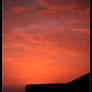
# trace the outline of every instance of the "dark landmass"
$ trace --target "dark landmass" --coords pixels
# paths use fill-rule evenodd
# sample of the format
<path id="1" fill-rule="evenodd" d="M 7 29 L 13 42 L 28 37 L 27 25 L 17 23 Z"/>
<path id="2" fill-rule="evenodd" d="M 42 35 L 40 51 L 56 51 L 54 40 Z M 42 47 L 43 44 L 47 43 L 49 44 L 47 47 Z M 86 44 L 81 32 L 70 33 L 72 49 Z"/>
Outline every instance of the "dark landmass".
<path id="1" fill-rule="evenodd" d="M 86 74 L 88 75 L 85 75 L 69 83 L 65 84 L 38 84 L 26 85 L 25 92 L 90 92 L 89 83 L 90 82 L 89 77 L 90 74 Z"/>

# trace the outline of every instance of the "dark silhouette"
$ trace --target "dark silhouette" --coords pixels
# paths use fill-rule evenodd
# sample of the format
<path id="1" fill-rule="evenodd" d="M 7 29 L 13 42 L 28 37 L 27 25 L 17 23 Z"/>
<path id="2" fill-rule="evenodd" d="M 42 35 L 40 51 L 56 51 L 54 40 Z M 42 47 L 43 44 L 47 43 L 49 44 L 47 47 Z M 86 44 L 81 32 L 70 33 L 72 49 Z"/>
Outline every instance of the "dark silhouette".
<path id="1" fill-rule="evenodd" d="M 85 75 L 69 83 L 65 84 L 38 84 L 26 85 L 25 92 L 89 92 L 89 80 L 90 82 L 89 78 L 89 74 Z"/>

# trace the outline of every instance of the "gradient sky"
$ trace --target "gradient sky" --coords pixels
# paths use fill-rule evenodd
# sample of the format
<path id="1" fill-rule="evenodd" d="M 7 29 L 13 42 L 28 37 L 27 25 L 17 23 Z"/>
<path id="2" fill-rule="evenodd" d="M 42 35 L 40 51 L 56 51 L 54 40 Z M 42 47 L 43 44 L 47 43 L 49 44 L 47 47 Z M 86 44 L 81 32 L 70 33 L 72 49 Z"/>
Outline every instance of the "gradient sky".
<path id="1" fill-rule="evenodd" d="M 38 83 L 36 84 L 47 83 L 66 83 L 71 81 L 81 76 L 90 72 L 89 51 L 89 42 L 90 36 L 89 38 L 90 33 L 89 28 L 89 0 L 3 0 L 3 21 L 2 19 L 3 27 L 3 58 L 3 87 L 10 89 L 4 92 L 18 92 L 18 90 L 16 91 L 9 91 L 9 90 L 14 90 L 13 87 L 21 87 L 27 84 L 31 84 Z"/>

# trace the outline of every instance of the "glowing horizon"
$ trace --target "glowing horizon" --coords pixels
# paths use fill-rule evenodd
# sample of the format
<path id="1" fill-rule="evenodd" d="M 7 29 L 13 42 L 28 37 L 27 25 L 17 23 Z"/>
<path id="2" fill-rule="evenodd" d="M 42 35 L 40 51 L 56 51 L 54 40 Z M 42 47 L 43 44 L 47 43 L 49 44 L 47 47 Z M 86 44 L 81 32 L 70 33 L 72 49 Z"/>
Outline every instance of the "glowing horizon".
<path id="1" fill-rule="evenodd" d="M 2 38 L 3 44 L 3 63 L 3 86 L 8 87 L 16 86 L 20 86 L 28 84 L 35 84 L 50 83 L 66 83 L 71 81 L 81 76 L 90 72 L 90 46 L 89 48 L 90 43 L 89 12 L 89 1 L 87 0 L 70 0 L 72 1 L 64 0 L 3 0 L 3 21 L 2 19 L 3 25 L 3 40 Z"/>

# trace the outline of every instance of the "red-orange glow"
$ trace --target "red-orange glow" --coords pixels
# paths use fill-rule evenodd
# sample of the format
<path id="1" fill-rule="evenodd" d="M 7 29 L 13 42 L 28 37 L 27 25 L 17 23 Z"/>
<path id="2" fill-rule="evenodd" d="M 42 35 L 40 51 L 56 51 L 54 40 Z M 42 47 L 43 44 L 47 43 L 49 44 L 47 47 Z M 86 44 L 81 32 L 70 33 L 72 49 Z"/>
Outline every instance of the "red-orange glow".
<path id="1" fill-rule="evenodd" d="M 11 9 L 17 13 L 24 11 L 24 8 L 15 8 L 17 7 Z"/>
<path id="2" fill-rule="evenodd" d="M 90 66 L 89 55 L 90 51 L 89 46 L 90 45 L 89 40 L 90 39 L 89 34 L 90 36 L 89 27 L 89 4 L 88 0 L 70 0 L 65 1 L 63 0 L 17 0 L 14 2 L 15 0 L 4 0 L 3 15 L 3 68 L 3 85 L 6 87 L 19 86 L 23 86 L 30 83 L 34 84 L 35 83 L 39 84 L 46 83 L 67 83 L 85 74 L 90 72 Z"/>

